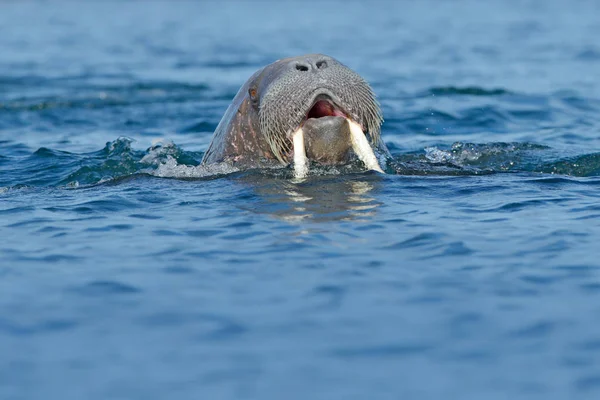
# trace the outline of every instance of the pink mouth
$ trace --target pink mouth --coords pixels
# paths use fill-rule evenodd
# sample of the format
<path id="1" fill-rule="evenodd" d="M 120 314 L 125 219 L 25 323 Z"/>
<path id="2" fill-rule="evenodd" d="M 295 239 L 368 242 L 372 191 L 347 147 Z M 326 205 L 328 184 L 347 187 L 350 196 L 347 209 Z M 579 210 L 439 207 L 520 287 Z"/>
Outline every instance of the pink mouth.
<path id="1" fill-rule="evenodd" d="M 307 119 L 314 118 L 318 118 L 330 116 L 334 116 L 347 117 L 341 111 L 335 108 L 333 104 L 328 101 L 324 100 L 318 100 L 315 104 L 310 110 L 307 115 Z"/>

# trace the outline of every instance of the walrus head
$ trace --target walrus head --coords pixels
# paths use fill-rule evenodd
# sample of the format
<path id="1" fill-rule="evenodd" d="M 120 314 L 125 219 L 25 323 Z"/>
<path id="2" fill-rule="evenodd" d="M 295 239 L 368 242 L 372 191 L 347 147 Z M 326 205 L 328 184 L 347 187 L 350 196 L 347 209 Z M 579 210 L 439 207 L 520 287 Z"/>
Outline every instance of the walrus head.
<path id="1" fill-rule="evenodd" d="M 279 60 L 257 71 L 242 88 L 218 127 L 205 159 L 210 159 L 215 152 L 214 144 L 216 137 L 225 136 L 221 131 L 234 130 L 242 133 L 242 142 L 255 135 L 257 145 L 236 143 L 237 139 L 230 133 L 231 140 L 238 153 L 251 150 L 256 153 L 262 142 L 268 147 L 259 152 L 262 158 L 274 158 L 285 164 L 303 164 L 306 169 L 307 158 L 325 164 L 337 164 L 346 162 L 352 151 L 371 169 L 381 170 L 370 147 L 385 148 L 380 136 L 380 129 L 383 119 L 379 105 L 371 88 L 362 77 L 333 58 L 322 54 L 313 54 Z M 224 152 L 235 153 L 234 149 Z"/>

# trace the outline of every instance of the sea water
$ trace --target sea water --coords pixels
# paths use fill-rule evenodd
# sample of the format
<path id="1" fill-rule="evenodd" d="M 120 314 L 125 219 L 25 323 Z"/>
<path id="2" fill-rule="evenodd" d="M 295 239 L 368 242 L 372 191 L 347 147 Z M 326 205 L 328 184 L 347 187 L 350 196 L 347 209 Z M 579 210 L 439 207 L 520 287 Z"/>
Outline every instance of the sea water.
<path id="1" fill-rule="evenodd" d="M 0 399 L 597 399 L 600 394 L 600 7 L 593 1 L 404 2 L 1 2 L 0 7 Z M 336 168 L 315 167 L 304 181 L 294 180 L 291 168 L 241 171 L 226 165 L 201 166 L 200 161 L 215 128 L 239 87 L 257 69 L 280 58 L 314 52 L 328 53 L 364 76 L 379 97 L 385 119 L 381 134 L 392 154 L 383 174 L 365 171 L 359 164 Z"/>

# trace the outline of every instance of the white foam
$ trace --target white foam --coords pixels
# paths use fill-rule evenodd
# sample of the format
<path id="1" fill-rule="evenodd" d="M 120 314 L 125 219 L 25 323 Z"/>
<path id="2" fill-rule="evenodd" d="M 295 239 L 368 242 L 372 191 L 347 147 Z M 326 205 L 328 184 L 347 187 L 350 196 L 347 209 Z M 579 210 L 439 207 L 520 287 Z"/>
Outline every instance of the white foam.
<path id="1" fill-rule="evenodd" d="M 159 177 L 172 178 L 201 178 L 232 173 L 240 170 L 229 164 L 221 163 L 206 165 L 203 164 L 195 166 L 183 164 L 179 164 L 175 157 L 179 149 L 172 141 L 166 140 L 155 140 L 145 156 L 139 162 L 157 167 L 156 169 L 147 171 L 151 175 Z"/>
<path id="2" fill-rule="evenodd" d="M 435 147 L 428 147 L 424 149 L 426 153 L 425 156 L 427 160 L 436 163 L 447 163 L 453 161 L 454 159 L 453 155 L 449 151 L 441 150 L 434 146 Z"/>
<path id="3" fill-rule="evenodd" d="M 221 163 L 206 165 L 202 164 L 197 166 L 192 166 L 179 164 L 172 156 L 167 156 L 166 160 L 165 160 L 159 164 L 157 169 L 149 172 L 153 176 L 169 178 L 203 178 L 211 176 L 229 174 L 240 170 L 226 163 Z"/>
<path id="4" fill-rule="evenodd" d="M 177 147 L 172 141 L 163 139 L 155 139 L 151 141 L 153 146 L 148 149 L 148 153 L 140 160 L 141 163 L 153 165 L 158 165 L 164 161 L 165 157 L 171 156 L 177 152 Z"/>

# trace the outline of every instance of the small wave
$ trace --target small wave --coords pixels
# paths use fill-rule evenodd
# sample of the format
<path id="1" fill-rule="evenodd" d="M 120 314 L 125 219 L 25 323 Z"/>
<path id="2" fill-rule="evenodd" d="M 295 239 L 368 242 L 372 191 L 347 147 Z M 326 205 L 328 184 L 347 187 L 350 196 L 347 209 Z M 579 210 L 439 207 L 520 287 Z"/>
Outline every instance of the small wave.
<path id="1" fill-rule="evenodd" d="M 61 184 L 71 187 L 79 187 L 83 185 L 94 185 L 139 174 L 147 174 L 155 177 L 189 179 L 195 179 L 230 174 L 239 170 L 228 164 L 201 165 L 202 152 L 185 151 L 171 141 L 159 140 L 154 143 L 145 151 L 136 150 L 132 149 L 132 140 L 128 138 L 120 138 L 112 142 L 108 142 L 101 151 L 89 154 L 82 161 L 88 165 L 79 168 L 62 180 Z"/>
<path id="2" fill-rule="evenodd" d="M 239 168 L 226 163 L 201 165 L 203 153 L 198 151 L 186 151 L 172 142 L 163 140 L 158 141 L 145 150 L 137 150 L 132 147 L 133 139 L 122 137 L 107 143 L 100 151 L 78 154 L 42 147 L 25 157 L 6 157 L 2 161 L 10 167 L 2 177 L 0 193 L 7 193 L 12 189 L 26 187 L 61 187 L 73 189 L 122 180 L 138 175 L 145 175 L 163 178 L 188 179 L 203 179 L 223 176 L 239 172 Z M 418 152 L 399 154 L 397 148 L 390 146 L 395 155 L 381 162 L 387 173 L 405 175 L 477 175 L 507 172 L 522 172 L 552 174 L 580 177 L 600 176 L 600 153 L 583 154 L 566 157 L 550 147 L 532 143 L 489 143 L 483 144 L 458 142 L 447 148 L 440 146 L 430 146 Z M 315 163 L 311 164 L 309 176 L 324 176 L 353 174 L 366 172 L 361 162 L 356 161 L 342 166 L 323 166 Z M 294 175 L 292 166 L 284 167 L 276 163 L 256 171 L 262 175 L 278 179 L 291 179 Z"/>
<path id="3" fill-rule="evenodd" d="M 454 96 L 458 95 L 479 96 L 499 96 L 513 93 L 502 88 L 488 89 L 476 86 L 457 87 L 455 86 L 443 86 L 441 87 L 433 87 L 424 92 L 423 95 L 430 96 L 430 95 L 437 96 Z"/>
<path id="4" fill-rule="evenodd" d="M 72 82 L 55 81 L 44 81 L 43 86 L 47 88 L 47 93 L 41 96 L 37 93 L 31 96 L 23 95 L 3 101 L 0 97 L 0 111 L 16 112 L 23 111 L 37 111 L 55 109 L 100 109 L 104 108 L 134 105 L 146 105 L 161 102 L 181 102 L 206 98 L 210 88 L 204 84 L 191 84 L 176 82 L 139 82 L 131 84 L 101 84 L 90 82 L 88 77 L 74 77 Z M 23 78 L 23 80 L 32 79 L 30 86 L 36 86 L 34 78 Z M 0 77 L 0 88 L 9 84 L 8 78 L 3 85 Z M 20 80 L 15 78 L 15 85 L 20 85 Z M 70 89 L 67 95 L 65 89 Z"/>
<path id="5" fill-rule="evenodd" d="M 449 150 L 441 150 L 436 147 L 429 147 L 425 148 L 425 157 L 429 160 L 435 163 L 443 163 L 448 162 L 460 165 L 479 163 L 487 163 L 495 157 L 501 157 L 510 156 L 529 151 L 537 151 L 550 149 L 550 147 L 536 144 L 526 143 L 498 143 L 482 144 L 455 142 Z"/>
<path id="6" fill-rule="evenodd" d="M 393 162 L 397 174 L 440 175 L 478 175 L 518 170 L 528 164 L 527 160 L 539 157 L 539 152 L 550 149 L 549 147 L 530 143 L 497 143 L 481 144 L 456 142 L 449 149 L 445 149 L 441 146 L 433 146 L 425 148 L 423 153 L 396 156 Z"/>
<path id="7" fill-rule="evenodd" d="M 563 159 L 546 163 L 542 165 L 539 172 L 572 176 L 585 177 L 589 177 L 600 176 L 600 153 L 592 153 Z"/>
<path id="8" fill-rule="evenodd" d="M 555 174 L 578 177 L 587 177 L 600 176 L 600 153 L 595 153 L 565 157 L 558 154 L 556 150 L 548 146 L 532 143 L 493 143 L 483 144 L 456 142 L 449 149 L 445 149 L 441 146 L 432 146 L 424 149 L 424 153 L 399 155 L 394 158 L 393 163 L 397 174 L 409 174 L 474 175 L 505 172 L 521 172 Z"/>

